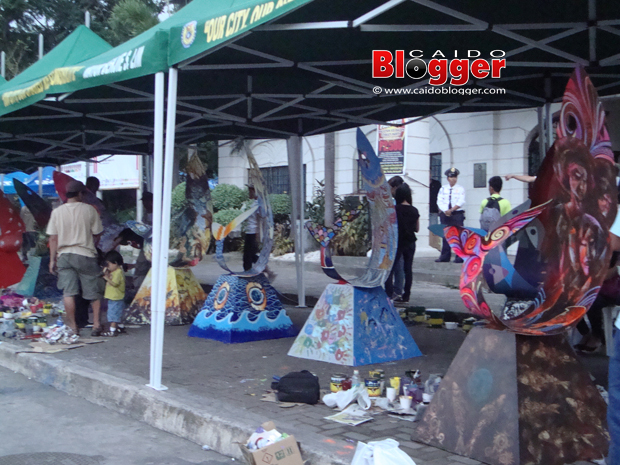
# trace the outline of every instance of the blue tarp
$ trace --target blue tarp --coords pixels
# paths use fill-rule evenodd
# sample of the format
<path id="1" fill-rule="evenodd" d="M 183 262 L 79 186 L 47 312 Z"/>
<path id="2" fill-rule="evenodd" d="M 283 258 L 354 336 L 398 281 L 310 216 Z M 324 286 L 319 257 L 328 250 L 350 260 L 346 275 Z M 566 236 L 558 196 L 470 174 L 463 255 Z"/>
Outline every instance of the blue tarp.
<path id="1" fill-rule="evenodd" d="M 7 195 L 15 195 L 16 193 L 13 184 L 13 179 L 17 179 L 17 180 L 25 183 L 30 176 L 28 174 L 21 172 L 15 172 L 4 175 L 4 185 L 3 192 Z"/>
<path id="2" fill-rule="evenodd" d="M 54 185 L 53 177 L 54 167 L 44 167 L 43 170 L 42 182 L 43 188 L 43 197 L 58 197 Z M 26 181 L 21 181 L 36 193 L 40 192 L 39 191 L 39 176 L 38 172 L 39 171 L 35 172 L 26 179 Z"/>

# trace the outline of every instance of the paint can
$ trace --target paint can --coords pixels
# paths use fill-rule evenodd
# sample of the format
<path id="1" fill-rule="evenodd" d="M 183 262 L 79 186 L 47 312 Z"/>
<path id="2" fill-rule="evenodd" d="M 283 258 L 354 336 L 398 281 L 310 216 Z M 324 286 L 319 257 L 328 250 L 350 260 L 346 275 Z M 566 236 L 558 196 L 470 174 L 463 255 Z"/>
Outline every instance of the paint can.
<path id="1" fill-rule="evenodd" d="M 427 309 L 426 312 L 428 316 L 428 321 L 429 327 L 434 328 L 442 328 L 444 323 L 445 309 Z"/>
<path id="2" fill-rule="evenodd" d="M 337 392 L 342 391 L 343 389 L 342 383 L 347 379 L 347 376 L 343 374 L 335 374 L 331 376 L 330 389 L 330 391 L 334 393 Z"/>
<path id="3" fill-rule="evenodd" d="M 380 397 L 381 395 L 381 380 L 378 378 L 366 378 L 365 381 L 365 385 L 367 390 L 370 397 Z"/>
<path id="4" fill-rule="evenodd" d="M 408 314 L 408 317 L 409 321 L 412 321 L 416 323 L 423 323 L 426 319 L 426 311 L 425 307 L 421 307 L 417 306 L 418 307 L 410 307 Z"/>
<path id="5" fill-rule="evenodd" d="M 385 373 L 383 369 L 373 369 L 375 370 L 370 370 L 369 373 L 370 378 L 380 379 L 381 383 L 381 394 L 383 394 L 385 390 Z"/>
<path id="6" fill-rule="evenodd" d="M 476 320 L 475 318 L 471 317 L 464 320 L 463 319 L 463 324 L 462 328 L 465 332 L 469 332 L 473 327 Z"/>

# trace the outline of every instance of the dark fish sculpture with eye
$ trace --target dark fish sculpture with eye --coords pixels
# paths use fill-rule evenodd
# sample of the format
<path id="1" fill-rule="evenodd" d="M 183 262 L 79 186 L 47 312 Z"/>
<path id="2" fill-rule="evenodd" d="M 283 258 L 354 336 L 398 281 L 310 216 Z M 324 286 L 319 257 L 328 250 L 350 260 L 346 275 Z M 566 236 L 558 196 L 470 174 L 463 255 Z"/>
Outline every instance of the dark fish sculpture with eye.
<path id="1" fill-rule="evenodd" d="M 307 222 L 306 226 L 312 235 L 321 245 L 321 265 L 324 272 L 330 277 L 357 287 L 372 288 L 383 285 L 390 273 L 397 249 L 398 234 L 395 209 L 388 183 L 382 170 L 380 161 L 367 138 L 358 127 L 357 131 L 358 163 L 370 206 L 370 212 L 372 232 L 372 241 L 371 256 L 363 275 L 355 278 L 343 278 L 334 267 L 331 257 L 330 242 L 346 223 L 352 221 L 357 217 L 361 210 L 357 209 L 351 210 L 334 222 L 334 227 L 329 228 L 313 222 Z"/>

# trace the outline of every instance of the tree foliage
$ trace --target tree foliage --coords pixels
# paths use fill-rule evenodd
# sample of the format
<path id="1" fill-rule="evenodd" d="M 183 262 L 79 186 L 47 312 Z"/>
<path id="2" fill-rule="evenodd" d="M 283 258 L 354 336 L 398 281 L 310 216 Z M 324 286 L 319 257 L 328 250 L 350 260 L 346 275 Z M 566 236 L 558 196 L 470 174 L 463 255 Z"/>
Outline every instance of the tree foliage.
<path id="1" fill-rule="evenodd" d="M 153 3 L 142 0 L 120 0 L 118 4 L 113 9 L 108 24 L 109 28 L 108 33 L 109 42 L 113 45 L 118 45 L 143 32 L 158 24 L 157 9 Z"/>
<path id="2" fill-rule="evenodd" d="M 106 40 L 115 45 L 142 32 L 157 23 L 157 15 L 165 5 L 165 1 L 160 0 L 0 0 L 0 50 L 5 51 L 7 55 L 7 79 L 10 79 L 25 69 L 38 59 L 38 34 L 44 34 L 44 52 L 51 50 L 81 24 L 84 24 L 85 11 L 90 11 L 92 30 Z M 126 24 L 133 21 L 132 28 Z"/>
<path id="3" fill-rule="evenodd" d="M 211 192 L 214 210 L 217 211 L 232 209 L 240 209 L 245 201 L 248 200 L 248 192 L 236 186 L 227 184 L 218 184 Z"/>

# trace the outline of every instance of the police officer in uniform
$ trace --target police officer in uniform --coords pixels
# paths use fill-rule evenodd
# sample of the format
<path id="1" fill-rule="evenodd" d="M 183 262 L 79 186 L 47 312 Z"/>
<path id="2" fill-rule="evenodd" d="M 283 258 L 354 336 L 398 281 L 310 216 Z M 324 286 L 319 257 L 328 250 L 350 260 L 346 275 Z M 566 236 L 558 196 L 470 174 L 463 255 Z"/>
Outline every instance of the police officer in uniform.
<path id="1" fill-rule="evenodd" d="M 465 191 L 464 187 L 457 183 L 460 172 L 457 168 L 452 167 L 445 172 L 448 183 L 443 185 L 439 191 L 437 199 L 437 204 L 439 212 L 440 223 L 449 226 L 463 226 L 465 217 L 464 207 L 465 203 Z M 440 257 L 435 262 L 449 262 L 451 257 L 451 249 L 446 239 L 444 238 Z M 458 255 L 453 262 L 457 263 L 462 263 L 463 261 Z"/>

